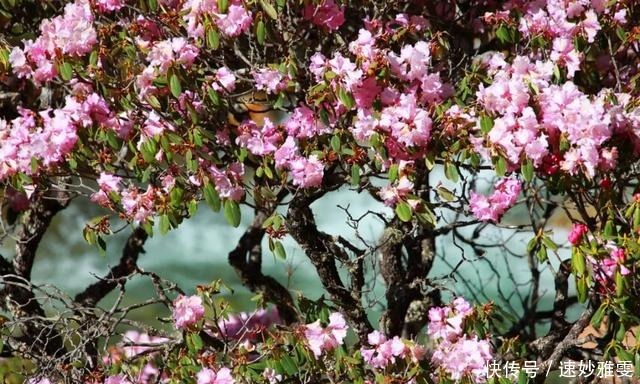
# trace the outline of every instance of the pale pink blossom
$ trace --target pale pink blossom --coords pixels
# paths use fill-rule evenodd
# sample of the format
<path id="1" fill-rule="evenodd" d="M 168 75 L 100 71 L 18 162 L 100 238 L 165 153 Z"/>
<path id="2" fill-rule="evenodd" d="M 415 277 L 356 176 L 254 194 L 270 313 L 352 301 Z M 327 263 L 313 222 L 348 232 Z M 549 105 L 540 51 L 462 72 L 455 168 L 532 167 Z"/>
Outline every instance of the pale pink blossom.
<path id="1" fill-rule="evenodd" d="M 224 367 L 216 371 L 208 368 L 204 368 L 196 375 L 197 384 L 234 384 L 235 380 L 232 375 L 230 368 Z"/>
<path id="2" fill-rule="evenodd" d="M 305 326 L 305 336 L 310 349 L 314 354 L 316 358 L 320 357 L 324 351 L 330 351 L 343 344 L 343 341 L 346 336 L 348 327 L 344 318 L 339 312 L 334 312 L 329 317 L 329 323 L 326 327 L 322 327 L 319 320 Z"/>
<path id="3" fill-rule="evenodd" d="M 190 296 L 179 295 L 173 303 L 173 318 L 177 329 L 184 329 L 196 324 L 204 315 L 205 310 L 202 304 L 202 299 L 198 296 L 194 295 Z"/>
<path id="4" fill-rule="evenodd" d="M 322 183 L 324 172 L 324 164 L 318 159 L 316 155 L 312 155 L 307 158 L 300 156 L 295 158 L 289 162 L 289 165 L 294 185 L 303 188 L 319 187 Z"/>
<path id="5" fill-rule="evenodd" d="M 235 90 L 236 77 L 234 73 L 228 68 L 223 66 L 216 71 L 215 79 L 218 81 L 212 84 L 213 89 L 217 91 L 221 91 L 232 92 Z"/>
<path id="6" fill-rule="evenodd" d="M 218 18 L 214 21 L 222 33 L 230 37 L 238 36 L 246 31 L 250 28 L 252 21 L 252 14 L 244 8 L 244 7 L 240 1 L 236 4 L 231 4 L 228 9 L 226 14 L 217 14 Z"/>

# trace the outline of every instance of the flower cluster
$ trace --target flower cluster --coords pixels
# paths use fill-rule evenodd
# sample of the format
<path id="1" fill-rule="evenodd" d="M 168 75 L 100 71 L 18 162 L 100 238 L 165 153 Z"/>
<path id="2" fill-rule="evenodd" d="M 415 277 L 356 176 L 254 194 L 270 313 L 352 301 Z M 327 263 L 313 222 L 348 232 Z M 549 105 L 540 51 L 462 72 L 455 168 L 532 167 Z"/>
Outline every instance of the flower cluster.
<path id="1" fill-rule="evenodd" d="M 432 356 L 432 361 L 447 372 L 453 380 L 457 381 L 467 377 L 478 383 L 484 383 L 487 378 L 486 372 L 487 362 L 493 358 L 491 345 L 487 339 L 481 339 L 476 335 L 470 336 L 465 333 L 465 320 L 473 314 L 474 310 L 468 302 L 462 298 L 456 298 L 450 306 L 432 308 L 429 312 L 428 335 L 437 344 Z"/>
<path id="2" fill-rule="evenodd" d="M 35 41 L 29 40 L 23 42 L 24 48 L 15 47 L 11 52 L 9 59 L 15 74 L 19 77 L 32 79 L 37 83 L 47 82 L 55 78 L 59 74 L 54 61 L 60 58 L 60 53 L 77 57 L 89 53 L 97 42 L 97 33 L 93 26 L 94 17 L 88 0 L 78 0 L 65 6 L 63 15 L 55 17 L 49 20 L 44 20 L 40 25 L 40 34 Z"/>
<path id="3" fill-rule="evenodd" d="M 205 310 L 202 304 L 202 299 L 198 296 L 195 295 L 191 296 L 186 296 L 180 295 L 173 303 L 173 317 L 176 328 L 180 329 L 184 329 L 194 325 L 203 318 Z"/>
<path id="4" fill-rule="evenodd" d="M 490 196 L 486 196 L 471 192 L 469 201 L 471 212 L 480 220 L 497 222 L 506 211 L 514 205 L 521 190 L 521 183 L 516 179 L 506 178 L 498 181 L 494 187 L 494 191 Z"/>
<path id="5" fill-rule="evenodd" d="M 329 315 L 329 324 L 325 327 L 322 326 L 320 320 L 317 320 L 310 324 L 304 325 L 304 332 L 309 348 L 314 354 L 317 359 L 322 356 L 323 352 L 332 350 L 341 345 L 342 345 L 347 333 L 348 326 L 343 316 L 338 312 L 334 312 Z"/>

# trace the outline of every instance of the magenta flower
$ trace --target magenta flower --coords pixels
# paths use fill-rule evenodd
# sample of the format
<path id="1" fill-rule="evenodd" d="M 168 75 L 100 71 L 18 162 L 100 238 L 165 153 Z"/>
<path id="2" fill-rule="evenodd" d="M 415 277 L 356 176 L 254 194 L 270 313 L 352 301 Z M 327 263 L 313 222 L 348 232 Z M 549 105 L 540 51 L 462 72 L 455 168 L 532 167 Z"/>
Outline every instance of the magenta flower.
<path id="1" fill-rule="evenodd" d="M 333 0 L 326 0 L 320 5 L 309 4 L 304 7 L 303 12 L 303 16 L 306 20 L 310 20 L 314 24 L 330 31 L 338 29 L 345 21 L 344 12 L 344 7 L 338 7 Z"/>
<path id="2" fill-rule="evenodd" d="M 125 4 L 125 0 L 97 0 L 96 4 L 98 8 L 99 11 L 104 13 L 108 13 L 120 10 Z"/>
<path id="3" fill-rule="evenodd" d="M 180 295 L 173 303 L 173 316 L 176 328 L 180 329 L 184 329 L 197 323 L 204 315 L 205 310 L 202 304 L 202 299 L 198 296 L 195 295 L 191 296 L 186 296 Z"/>
<path id="4" fill-rule="evenodd" d="M 568 236 L 568 241 L 573 245 L 577 245 L 582 239 L 583 235 L 587 234 L 588 232 L 588 227 L 585 225 L 581 223 L 574 223 L 571 231 Z"/>
<path id="5" fill-rule="evenodd" d="M 310 349 L 314 354 L 316 358 L 320 357 L 324 351 L 332 350 L 343 344 L 343 341 L 346 336 L 348 327 L 344 318 L 339 312 L 334 312 L 329 317 L 329 325 L 325 328 L 322 327 L 319 320 L 305 326 L 305 336 Z"/>
<path id="6" fill-rule="evenodd" d="M 208 368 L 203 368 L 197 375 L 197 384 L 234 384 L 235 380 L 231 374 L 231 370 L 229 368 L 223 367 L 216 372 Z"/>

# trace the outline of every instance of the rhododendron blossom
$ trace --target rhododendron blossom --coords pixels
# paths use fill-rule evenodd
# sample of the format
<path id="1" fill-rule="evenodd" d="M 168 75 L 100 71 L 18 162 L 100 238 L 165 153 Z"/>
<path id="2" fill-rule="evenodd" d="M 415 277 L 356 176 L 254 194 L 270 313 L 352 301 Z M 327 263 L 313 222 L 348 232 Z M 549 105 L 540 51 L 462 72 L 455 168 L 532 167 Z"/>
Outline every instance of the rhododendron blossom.
<path id="1" fill-rule="evenodd" d="M 489 197 L 471 192 L 469 201 L 471 212 L 480 220 L 497 222 L 506 211 L 514 205 L 521 190 L 521 183 L 516 179 L 505 178 L 497 182 L 494 187 L 494 191 Z"/>
<path id="2" fill-rule="evenodd" d="M 579 223 L 574 223 L 572 227 L 571 231 L 568 236 L 568 240 L 572 245 L 576 245 L 579 244 L 585 234 L 586 235 L 588 232 L 588 228 L 586 225 Z"/>
<path id="3" fill-rule="evenodd" d="M 323 0 L 321 5 L 315 6 L 311 4 L 306 5 L 303 10 L 303 17 L 316 25 L 324 28 L 330 31 L 337 29 L 345 22 L 344 11 L 344 7 L 339 7 L 334 0 Z"/>
<path id="4" fill-rule="evenodd" d="M 204 308 L 202 304 L 202 299 L 198 296 L 186 296 L 180 295 L 173 303 L 173 317 L 176 328 L 182 329 L 193 325 L 199 321 L 204 315 Z"/>
<path id="5" fill-rule="evenodd" d="M 348 326 L 343 316 L 339 312 L 335 312 L 329 315 L 329 323 L 326 327 L 322 327 L 319 320 L 305 326 L 305 330 L 304 333 L 309 347 L 314 354 L 317 359 L 324 353 L 322 352 L 332 350 L 341 345 L 342 345 L 347 333 Z"/>
<path id="6" fill-rule="evenodd" d="M 223 367 L 216 371 L 208 368 L 203 368 L 197 375 L 197 384 L 234 384 L 235 380 L 231 374 L 231 369 Z"/>

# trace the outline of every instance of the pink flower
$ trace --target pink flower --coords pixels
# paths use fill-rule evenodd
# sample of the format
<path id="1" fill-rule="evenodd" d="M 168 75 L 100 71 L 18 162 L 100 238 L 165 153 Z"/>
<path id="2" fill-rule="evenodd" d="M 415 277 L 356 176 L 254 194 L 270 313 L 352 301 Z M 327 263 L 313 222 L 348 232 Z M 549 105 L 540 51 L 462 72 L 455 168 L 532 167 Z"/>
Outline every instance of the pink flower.
<path id="1" fill-rule="evenodd" d="M 277 144 L 281 141 L 282 137 L 273 124 L 270 119 L 265 117 L 263 126 L 259 128 L 253 120 L 247 120 L 238 127 L 238 136 L 236 139 L 236 144 L 247 149 L 253 154 L 259 156 L 275 152 L 277 148 Z"/>
<path id="2" fill-rule="evenodd" d="M 216 372 L 208 368 L 203 368 L 197 375 L 197 384 L 234 384 L 235 382 L 230 369 L 226 367 L 222 367 Z"/>
<path id="3" fill-rule="evenodd" d="M 236 201 L 241 201 L 244 196 L 243 177 L 245 171 L 243 163 L 233 163 L 227 167 L 226 171 L 221 170 L 214 165 L 209 166 L 208 171 L 214 182 L 216 190 L 221 198 L 227 198 Z"/>
<path id="4" fill-rule="evenodd" d="M 588 232 L 588 227 L 585 225 L 581 223 L 574 223 L 571 231 L 568 236 L 568 240 L 572 245 L 576 245 L 581 242 L 583 235 L 587 234 Z"/>
<path id="5" fill-rule="evenodd" d="M 233 72 L 226 67 L 220 67 L 216 72 L 215 78 L 218 81 L 212 84 L 213 89 L 217 91 L 222 91 L 231 92 L 235 90 L 235 86 L 236 78 Z"/>
<path id="6" fill-rule="evenodd" d="M 105 379 L 104 384 L 133 384 L 126 376 L 122 374 L 117 374 L 119 375 L 114 375 L 110 376 Z"/>
<path id="7" fill-rule="evenodd" d="M 195 295 L 191 296 L 186 296 L 180 295 L 173 303 L 173 316 L 176 328 L 180 329 L 184 329 L 197 323 L 204 315 L 205 310 L 202 304 L 202 299 L 198 296 Z"/>
<path id="8" fill-rule="evenodd" d="M 450 374 L 451 379 L 457 382 L 464 377 L 468 377 L 475 383 L 485 383 L 487 378 L 486 371 L 487 364 L 493 357 L 490 343 L 486 340 L 479 340 L 477 336 L 469 337 L 466 335 L 452 343 L 446 341 L 439 344 L 432 356 L 432 361 Z"/>
<path id="9" fill-rule="evenodd" d="M 333 350 L 338 346 L 343 344 L 343 341 L 346 336 L 348 327 L 344 318 L 341 313 L 335 312 L 329 316 L 329 325 L 325 328 L 322 327 L 319 320 L 305 326 L 305 336 L 310 349 L 314 354 L 316 358 L 320 357 L 324 351 Z"/>
<path id="10" fill-rule="evenodd" d="M 314 111 L 305 105 L 301 105 L 294 109 L 294 110 L 284 124 L 285 129 L 289 135 L 298 138 L 311 138 L 323 134 L 329 133 L 332 129 L 326 126 L 315 116 Z"/>
<path id="11" fill-rule="evenodd" d="M 263 372 L 262 376 L 267 380 L 268 380 L 269 384 L 274 384 L 279 382 L 282 381 L 282 375 L 278 374 L 277 373 L 274 369 L 270 368 L 266 368 Z"/>
<path id="12" fill-rule="evenodd" d="M 220 29 L 222 33 L 230 37 L 238 36 L 248 30 L 252 22 L 252 14 L 243 7 L 241 4 L 233 4 L 229 6 L 227 14 L 217 14 L 218 18 L 215 22 Z"/>
<path id="13" fill-rule="evenodd" d="M 289 79 L 288 75 L 284 76 L 281 72 L 276 69 L 261 68 L 257 72 L 253 72 L 253 76 L 255 80 L 255 86 L 257 90 L 265 90 L 269 93 L 277 93 L 287 88 Z"/>
<path id="14" fill-rule="evenodd" d="M 495 184 L 494 192 L 488 197 L 471 192 L 469 202 L 471 211 L 479 220 L 497 222 L 506 211 L 514 205 L 521 190 L 521 183 L 516 179 L 502 179 Z"/>
<path id="15" fill-rule="evenodd" d="M 390 364 L 396 363 L 395 362 L 396 357 L 403 358 L 407 355 L 408 349 L 402 340 L 397 336 L 395 336 L 389 340 L 382 334 L 378 331 L 374 331 L 368 335 L 368 343 L 375 348 L 361 348 L 361 353 L 365 362 L 375 368 L 384 369 Z"/>
<path id="16" fill-rule="evenodd" d="M 280 169 L 282 168 L 289 167 L 291 161 L 298 157 L 298 148 L 294 138 L 292 136 L 288 136 L 284 143 L 275 151 L 274 155 L 275 163 L 276 167 Z"/>
<path id="17" fill-rule="evenodd" d="M 393 185 L 388 185 L 380 189 L 378 194 L 383 200 L 385 205 L 392 207 L 399 201 L 405 197 L 413 190 L 414 184 L 404 175 Z"/>
<path id="18" fill-rule="evenodd" d="M 324 2 L 320 5 L 315 6 L 311 4 L 306 5 L 303 10 L 303 16 L 306 20 L 310 20 L 314 24 L 330 31 L 338 29 L 345 21 L 344 14 L 344 7 L 338 7 L 333 0 L 324 0 Z"/>
<path id="19" fill-rule="evenodd" d="M 97 0 L 97 6 L 100 11 L 104 13 L 108 13 L 120 10 L 125 4 L 125 0 Z"/>
<path id="20" fill-rule="evenodd" d="M 38 378 L 29 378 L 26 382 L 25 384 L 52 384 L 50 380 L 47 378 L 45 377 L 37 379 Z"/>
<path id="21" fill-rule="evenodd" d="M 120 188 L 119 184 L 121 180 L 121 178 L 117 176 L 103 172 L 102 172 L 97 180 L 97 182 L 101 189 L 106 192 L 118 192 Z"/>
<path id="22" fill-rule="evenodd" d="M 290 161 L 289 164 L 294 185 L 304 188 L 319 187 L 322 183 L 324 172 L 324 164 L 318 159 L 316 155 L 312 155 L 308 158 L 302 157 L 298 157 Z"/>

